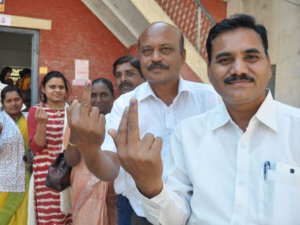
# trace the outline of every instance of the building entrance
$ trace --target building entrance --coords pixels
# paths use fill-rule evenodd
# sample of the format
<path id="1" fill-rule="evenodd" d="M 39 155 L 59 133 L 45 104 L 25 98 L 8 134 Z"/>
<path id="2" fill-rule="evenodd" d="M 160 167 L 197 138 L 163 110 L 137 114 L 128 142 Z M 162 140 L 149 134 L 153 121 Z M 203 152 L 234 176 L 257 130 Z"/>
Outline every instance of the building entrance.
<path id="1" fill-rule="evenodd" d="M 31 101 L 27 102 L 27 104 L 35 105 L 38 101 L 38 64 L 39 36 L 39 32 L 35 30 L 23 29 L 7 27 L 0 27 L 0 71 L 5 67 L 10 67 L 12 70 L 10 77 L 13 81 L 15 85 L 21 89 L 31 88 Z M 26 80 L 24 83 L 24 77 L 18 86 L 17 82 L 21 77 L 20 75 L 26 76 Z M 30 84 L 27 78 L 30 78 Z M 30 75 L 27 73 L 31 71 Z M 23 70 L 26 74 L 22 73 Z"/>

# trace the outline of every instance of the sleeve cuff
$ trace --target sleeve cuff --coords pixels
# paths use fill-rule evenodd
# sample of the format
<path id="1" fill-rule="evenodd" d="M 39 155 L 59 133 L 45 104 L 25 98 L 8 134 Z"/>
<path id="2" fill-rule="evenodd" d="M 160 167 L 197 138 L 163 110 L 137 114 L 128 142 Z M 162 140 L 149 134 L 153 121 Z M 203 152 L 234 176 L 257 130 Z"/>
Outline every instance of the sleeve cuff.
<path id="1" fill-rule="evenodd" d="M 159 224 L 159 219 L 161 210 L 166 206 L 167 206 L 170 199 L 170 197 L 169 190 L 165 184 L 164 182 L 163 184 L 163 188 L 160 194 L 150 199 L 144 196 L 138 191 L 139 197 L 141 201 L 144 213 L 149 221 L 153 223 L 154 224 Z"/>

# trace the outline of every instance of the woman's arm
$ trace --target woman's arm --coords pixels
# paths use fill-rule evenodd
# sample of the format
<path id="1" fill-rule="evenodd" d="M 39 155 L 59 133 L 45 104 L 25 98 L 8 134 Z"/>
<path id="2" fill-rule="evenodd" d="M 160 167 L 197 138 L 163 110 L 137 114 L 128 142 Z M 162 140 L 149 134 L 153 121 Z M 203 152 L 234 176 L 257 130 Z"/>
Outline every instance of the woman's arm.
<path id="1" fill-rule="evenodd" d="M 33 151 L 38 152 L 42 151 L 46 146 L 46 126 L 48 119 L 46 112 L 40 108 L 43 106 L 39 106 L 37 107 L 31 107 L 28 117 L 28 119 L 27 124 L 28 122 L 29 142 L 30 146 Z"/>
<path id="2" fill-rule="evenodd" d="M 72 146 L 69 144 L 68 144 L 66 149 L 65 150 L 64 155 L 65 159 L 69 166 L 74 167 L 79 163 L 81 155 L 77 147 L 78 146 Z M 69 142 L 69 143 L 73 144 L 76 144 L 76 141 L 74 136 L 71 131 Z"/>

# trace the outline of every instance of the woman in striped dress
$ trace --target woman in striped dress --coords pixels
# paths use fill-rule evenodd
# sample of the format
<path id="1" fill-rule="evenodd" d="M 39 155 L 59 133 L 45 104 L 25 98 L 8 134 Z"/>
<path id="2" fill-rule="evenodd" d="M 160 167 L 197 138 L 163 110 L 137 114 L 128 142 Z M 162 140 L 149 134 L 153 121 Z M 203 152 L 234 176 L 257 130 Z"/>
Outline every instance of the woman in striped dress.
<path id="1" fill-rule="evenodd" d="M 28 119 L 29 143 L 31 148 L 35 153 L 33 165 L 33 172 L 35 195 L 35 202 L 37 218 L 37 223 L 40 225 L 65 225 L 72 224 L 72 217 L 70 213 L 61 211 L 61 198 L 60 192 L 58 192 L 45 186 L 45 181 L 50 164 L 54 161 L 58 154 L 62 152 L 64 130 L 66 123 L 66 112 L 65 110 L 67 105 L 65 101 L 69 94 L 69 88 L 70 86 L 66 78 L 59 72 L 55 71 L 47 74 L 42 81 L 40 88 L 40 96 L 43 102 L 31 108 L 29 112 Z"/>

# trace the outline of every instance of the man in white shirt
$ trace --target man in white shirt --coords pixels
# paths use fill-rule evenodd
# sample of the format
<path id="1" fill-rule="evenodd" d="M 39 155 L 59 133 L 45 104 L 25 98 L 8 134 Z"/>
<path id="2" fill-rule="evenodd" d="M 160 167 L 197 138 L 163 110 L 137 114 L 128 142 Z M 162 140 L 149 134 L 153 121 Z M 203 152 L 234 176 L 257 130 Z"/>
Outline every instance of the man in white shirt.
<path id="1" fill-rule="evenodd" d="M 130 131 L 138 132 L 139 150 L 143 148 L 148 148 L 148 141 L 153 141 L 155 137 L 162 147 L 161 156 L 161 160 L 164 161 L 170 146 L 171 136 L 176 125 L 183 119 L 203 113 L 211 109 L 220 104 L 220 98 L 210 85 L 185 81 L 179 75 L 180 68 L 185 61 L 186 53 L 184 47 L 184 41 L 182 33 L 176 28 L 168 24 L 161 22 L 153 24 L 146 28 L 139 38 L 139 50 L 142 73 L 148 81 L 139 86 L 134 90 L 121 96 L 115 101 L 108 127 L 118 130 L 123 113 L 127 115 L 129 102 L 131 107 L 135 108 L 139 103 L 138 116 L 136 119 L 139 126 L 139 130 L 129 124 L 128 126 Z M 94 173 L 100 180 L 114 180 L 118 174 L 120 166 L 119 158 L 120 158 L 122 166 L 134 160 L 130 158 L 124 162 L 124 155 L 116 154 L 117 150 L 113 140 L 108 136 L 105 137 L 105 141 L 102 146 L 102 151 L 98 151 L 104 139 L 104 125 L 105 121 L 102 115 L 99 117 L 95 108 L 92 108 L 89 114 L 90 80 L 85 87 L 81 104 L 74 103 L 68 110 L 70 121 L 70 126 L 72 130 L 76 135 L 77 145 L 90 171 Z M 140 202 L 136 185 L 130 174 L 125 173 L 125 184 L 126 194 L 135 212 L 132 217 L 131 224 L 150 224 L 145 218 Z M 117 132 L 110 130 L 110 134 L 115 138 Z M 148 171 L 153 171 L 157 169 L 150 166 L 147 167 Z M 135 150 L 137 146 L 132 146 Z M 151 176 L 149 180 L 151 183 Z"/>
<path id="2" fill-rule="evenodd" d="M 271 68 L 270 59 L 267 52 L 268 48 L 267 32 L 264 26 L 255 23 L 255 19 L 247 14 L 236 15 L 217 24 L 210 31 L 207 42 L 208 64 L 208 76 L 215 89 L 223 98 L 224 103 L 209 112 L 184 120 L 178 124 L 174 131 L 172 138 L 170 151 L 164 163 L 164 183 L 161 179 L 163 165 L 160 154 L 162 148 L 159 140 L 149 141 L 144 149 L 137 151 L 133 146 L 139 145 L 137 132 L 130 127 L 138 127 L 137 120 L 137 106 L 130 107 L 122 119 L 116 140 L 119 158 L 124 169 L 132 175 L 140 192 L 140 197 L 145 215 L 150 222 L 156 225 L 193 225 L 199 224 L 234 225 L 255 225 L 259 224 L 282 225 L 296 225 L 300 223 L 300 110 L 274 101 L 270 91 L 265 89 L 271 76 Z M 150 172 L 147 168 L 150 164 L 153 168 Z"/>

